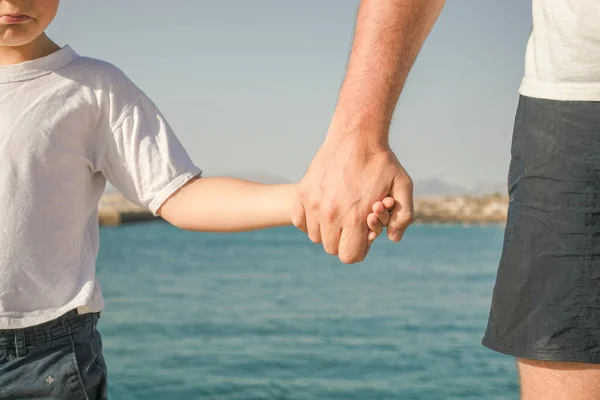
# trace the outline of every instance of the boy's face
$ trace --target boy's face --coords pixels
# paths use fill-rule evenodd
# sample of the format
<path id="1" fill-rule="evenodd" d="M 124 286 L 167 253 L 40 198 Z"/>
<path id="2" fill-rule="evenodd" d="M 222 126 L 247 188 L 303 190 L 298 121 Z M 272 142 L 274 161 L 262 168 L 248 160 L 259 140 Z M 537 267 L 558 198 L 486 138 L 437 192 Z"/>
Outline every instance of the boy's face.
<path id="1" fill-rule="evenodd" d="M 8 46 L 13 47 L 27 45 L 42 35 L 56 15 L 59 4 L 59 0 L 0 0 L 0 46 Z"/>

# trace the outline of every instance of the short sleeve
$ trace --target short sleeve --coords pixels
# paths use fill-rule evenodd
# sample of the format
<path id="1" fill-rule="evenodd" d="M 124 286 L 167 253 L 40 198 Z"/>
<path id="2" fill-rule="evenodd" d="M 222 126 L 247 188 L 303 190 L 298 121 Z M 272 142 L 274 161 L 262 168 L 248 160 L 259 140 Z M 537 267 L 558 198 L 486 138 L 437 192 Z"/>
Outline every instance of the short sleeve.
<path id="1" fill-rule="evenodd" d="M 126 110 L 123 115 L 111 129 L 110 136 L 107 141 L 107 146 L 101 169 L 107 180 L 129 200 L 148 209 L 155 215 L 159 208 L 171 195 L 192 178 L 201 174 L 201 170 L 194 164 L 166 120 L 152 101 L 142 92 L 137 101 Z"/>

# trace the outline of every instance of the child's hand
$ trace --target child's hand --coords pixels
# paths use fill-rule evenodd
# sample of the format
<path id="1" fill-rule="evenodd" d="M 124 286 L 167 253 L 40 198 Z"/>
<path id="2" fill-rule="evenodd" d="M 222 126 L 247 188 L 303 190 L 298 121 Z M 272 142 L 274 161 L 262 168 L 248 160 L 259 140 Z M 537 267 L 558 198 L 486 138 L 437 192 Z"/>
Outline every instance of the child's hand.
<path id="1" fill-rule="evenodd" d="M 384 227 L 387 226 L 390 220 L 390 212 L 393 208 L 395 204 L 395 199 L 391 197 L 387 197 L 375 203 L 372 208 L 373 212 L 368 215 L 367 220 L 367 224 L 369 228 L 368 239 L 369 246 L 382 232 Z"/>

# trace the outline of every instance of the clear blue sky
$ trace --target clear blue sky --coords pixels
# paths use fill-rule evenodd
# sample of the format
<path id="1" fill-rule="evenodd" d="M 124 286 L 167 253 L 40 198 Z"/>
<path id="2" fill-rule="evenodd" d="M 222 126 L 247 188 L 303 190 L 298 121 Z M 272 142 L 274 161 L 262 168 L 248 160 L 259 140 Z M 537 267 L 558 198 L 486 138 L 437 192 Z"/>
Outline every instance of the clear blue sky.
<path id="1" fill-rule="evenodd" d="M 203 1 L 106 0 L 98 1 L 63 0 L 59 14 L 48 32 L 60 45 L 69 44 L 81 54 L 107 60 L 122 68 L 160 107 L 197 164 L 209 175 L 245 172 L 262 172 L 290 179 L 299 179 L 325 136 L 345 69 L 351 41 L 358 0 L 304 0 L 300 1 L 260 0 L 253 1 L 233 0 Z M 393 148 L 409 172 L 417 180 L 438 176 L 449 182 L 469 186 L 480 181 L 504 181 L 509 160 L 509 150 L 518 87 L 523 71 L 525 45 L 531 26 L 531 3 L 525 0 L 491 0 L 463 1 L 449 1 L 421 54 L 402 95 L 391 132 Z"/>

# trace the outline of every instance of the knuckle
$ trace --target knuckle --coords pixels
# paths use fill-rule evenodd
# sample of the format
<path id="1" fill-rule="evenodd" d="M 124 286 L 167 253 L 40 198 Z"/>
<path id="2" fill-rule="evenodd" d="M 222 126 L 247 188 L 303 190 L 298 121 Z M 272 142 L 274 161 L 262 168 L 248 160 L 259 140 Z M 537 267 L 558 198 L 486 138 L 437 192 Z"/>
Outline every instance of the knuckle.
<path id="1" fill-rule="evenodd" d="M 402 222 L 404 222 L 406 226 L 410 225 L 414 222 L 415 216 L 414 218 L 414 213 L 408 213 L 403 217 L 404 221 Z"/>
<path id="2" fill-rule="evenodd" d="M 315 196 L 312 196 L 308 199 L 307 203 L 309 207 L 313 210 L 318 210 L 320 206 L 320 200 L 319 198 Z"/>
<path id="3" fill-rule="evenodd" d="M 401 213 L 394 222 L 393 225 L 396 229 L 400 229 L 404 227 L 407 227 L 413 223 L 415 218 L 413 213 Z"/>
<path id="4" fill-rule="evenodd" d="M 325 205 L 321 208 L 321 213 L 325 220 L 329 222 L 332 222 L 336 220 L 339 214 L 337 208 L 333 206 L 334 205 L 330 203 Z"/>
<path id="5" fill-rule="evenodd" d="M 302 183 L 300 183 L 297 190 L 296 195 L 302 204 L 305 204 L 308 197 L 308 192 L 305 187 Z"/>
<path id="6" fill-rule="evenodd" d="M 300 203 L 308 210 L 313 210 L 318 207 L 319 203 L 319 197 L 314 195 L 312 191 L 300 188 L 298 191 L 298 198 Z"/>

